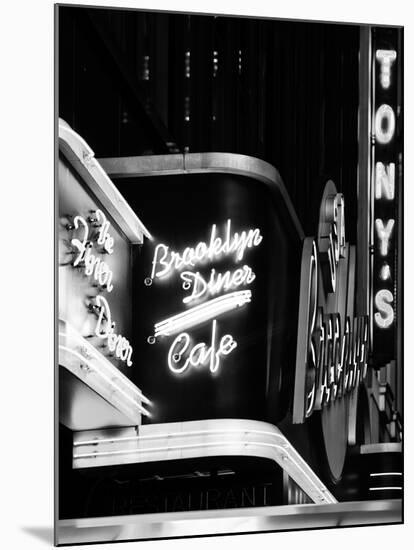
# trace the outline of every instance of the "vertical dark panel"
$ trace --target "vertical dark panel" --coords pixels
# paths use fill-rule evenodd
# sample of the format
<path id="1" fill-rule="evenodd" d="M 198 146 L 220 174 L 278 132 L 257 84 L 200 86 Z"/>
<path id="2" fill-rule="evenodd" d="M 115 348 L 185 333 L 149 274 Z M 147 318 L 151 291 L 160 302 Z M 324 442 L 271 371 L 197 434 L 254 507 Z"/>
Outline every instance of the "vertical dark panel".
<path id="1" fill-rule="evenodd" d="M 200 152 L 211 150 L 212 134 L 212 62 L 213 40 L 213 17 L 192 16 L 191 41 L 191 68 L 190 85 L 192 106 L 191 111 L 192 120 L 191 125 L 191 136 L 190 143 L 191 151 Z"/>
<path id="2" fill-rule="evenodd" d="M 317 207 L 324 182 L 331 177 L 346 196 L 349 235 L 355 243 L 357 146 L 358 58 L 359 35 L 357 26 L 226 17 L 76 8 L 62 9 L 61 31 L 66 46 L 61 50 L 61 115 L 90 142 L 98 156 L 132 155 L 180 151 L 217 151 L 239 153 L 262 158 L 278 168 L 307 234 L 315 233 Z M 123 68 L 109 58 L 108 47 L 113 41 Z M 93 24 L 103 20 L 105 38 L 98 36 Z M 185 76 L 185 54 L 190 51 L 190 79 Z M 187 96 L 189 119 L 185 121 Z M 214 71 L 215 50 L 218 67 Z M 127 70 L 128 78 L 121 76 Z"/>
<path id="3" fill-rule="evenodd" d="M 183 152 L 185 144 L 185 139 L 183 123 L 184 117 L 184 57 L 185 47 L 184 40 L 186 29 L 186 19 L 183 15 L 170 15 L 170 31 L 168 35 L 169 45 L 169 87 L 170 91 L 169 98 L 169 127 L 176 140 L 179 149 Z"/>

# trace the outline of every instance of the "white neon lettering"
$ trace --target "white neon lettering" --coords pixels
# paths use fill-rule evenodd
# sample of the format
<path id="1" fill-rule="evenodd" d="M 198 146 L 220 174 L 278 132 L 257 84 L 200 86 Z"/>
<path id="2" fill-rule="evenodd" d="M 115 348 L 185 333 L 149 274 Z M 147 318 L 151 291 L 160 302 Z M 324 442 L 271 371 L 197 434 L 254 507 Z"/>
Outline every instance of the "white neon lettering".
<path id="1" fill-rule="evenodd" d="M 385 281 L 391 278 L 391 272 L 389 264 L 386 264 L 382 266 L 380 270 L 380 278 Z"/>
<path id="2" fill-rule="evenodd" d="M 151 279 L 153 279 L 155 275 L 156 268 L 158 263 L 166 268 L 157 273 L 156 277 L 161 277 L 165 273 L 169 271 L 171 262 L 169 263 L 165 262 L 165 258 L 167 257 L 168 253 L 169 247 L 163 244 L 158 244 L 155 249 L 152 264 Z M 158 258 L 158 254 L 161 249 L 162 253 L 161 258 Z"/>
<path id="3" fill-rule="evenodd" d="M 378 291 L 375 297 L 375 305 L 378 310 L 374 315 L 375 321 L 378 327 L 383 328 L 387 328 L 392 325 L 394 318 L 394 312 L 393 307 L 389 304 L 393 304 L 393 296 L 391 292 L 387 289 L 383 289 Z"/>
<path id="4" fill-rule="evenodd" d="M 247 290 L 245 291 L 238 291 L 224 295 L 194 307 L 189 310 L 171 317 L 155 324 L 155 337 L 163 335 L 168 336 L 184 330 L 189 327 L 200 324 L 226 312 L 242 306 L 251 301 L 251 291 Z"/>
<path id="5" fill-rule="evenodd" d="M 392 232 L 395 223 L 393 219 L 388 220 L 385 226 L 381 219 L 375 219 L 375 226 L 377 231 L 377 235 L 380 242 L 380 254 L 385 257 L 388 253 L 389 242 Z"/>
<path id="6" fill-rule="evenodd" d="M 102 219 L 102 223 L 98 235 L 97 243 L 102 246 L 108 254 L 113 254 L 114 241 L 113 237 L 111 237 L 109 233 L 110 223 L 107 219 L 104 213 L 99 209 L 95 213 L 98 221 Z"/>
<path id="7" fill-rule="evenodd" d="M 387 200 L 393 200 L 395 193 L 395 164 L 391 163 L 385 166 L 382 162 L 377 162 L 375 172 L 375 195 L 376 199 L 381 199 L 384 195 Z"/>
<path id="8" fill-rule="evenodd" d="M 217 273 L 213 268 L 210 273 L 210 277 L 208 281 L 198 272 L 185 271 L 180 274 L 183 281 L 183 288 L 186 290 L 192 288 L 191 294 L 183 299 L 183 303 L 189 303 L 197 299 L 202 297 L 207 293 L 212 295 L 217 294 L 224 290 L 225 291 L 231 290 L 242 285 L 247 285 L 254 281 L 256 276 L 249 266 L 245 265 L 237 269 L 232 272 L 229 270 L 224 273 Z"/>
<path id="9" fill-rule="evenodd" d="M 102 246 L 104 252 L 111 255 L 114 251 L 114 239 L 109 233 L 110 223 L 102 210 L 98 209 L 94 212 L 95 217 L 89 217 L 89 222 L 100 229 L 90 238 L 90 226 L 83 216 L 77 215 L 74 219 L 73 230 L 83 230 L 82 238 L 71 238 L 71 244 L 77 253 L 72 265 L 76 267 L 82 267 L 86 276 L 93 278 L 98 285 L 109 292 L 113 291 L 113 273 L 106 262 L 102 260 L 100 256 L 92 252 L 94 247 L 93 240 L 96 240 L 97 245 Z M 95 297 L 96 303 L 92 308 L 97 314 L 98 319 L 95 328 L 95 336 L 106 341 L 109 351 L 126 364 L 132 367 L 132 347 L 127 339 L 120 334 L 115 333 L 116 322 L 112 322 L 110 307 L 106 299 L 99 294 Z"/>
<path id="10" fill-rule="evenodd" d="M 217 322 L 214 318 L 211 328 L 211 343 L 209 347 L 204 341 L 197 344 L 191 348 L 190 344 L 191 339 L 188 333 L 180 333 L 171 344 L 168 355 L 168 365 L 170 370 L 176 374 L 183 374 L 189 367 L 208 366 L 211 373 L 218 372 L 221 357 L 229 354 L 237 347 L 237 343 L 231 335 L 227 334 L 222 337 L 217 348 Z"/>
<path id="11" fill-rule="evenodd" d="M 391 83 L 391 67 L 393 63 L 396 59 L 397 55 L 395 50 L 376 50 L 376 58 L 380 64 L 380 79 L 381 85 L 384 89 L 388 89 Z"/>
<path id="12" fill-rule="evenodd" d="M 227 256 L 234 255 L 235 261 L 241 261 L 247 249 L 255 247 L 259 245 L 263 238 L 258 228 L 240 232 L 231 233 L 231 220 L 229 219 L 226 224 L 225 237 L 224 241 L 221 237 L 216 236 L 217 230 L 216 224 L 213 224 L 210 233 L 210 237 L 208 243 L 204 242 L 199 242 L 193 247 L 186 247 L 182 253 L 170 249 L 167 245 L 161 243 L 156 246 L 154 253 L 152 264 L 151 278 L 157 277 L 159 278 L 167 275 L 173 270 L 180 270 L 187 266 L 195 266 L 197 262 L 212 261 L 223 255 Z"/>
<path id="13" fill-rule="evenodd" d="M 89 227 L 87 221 L 81 216 L 74 217 L 74 229 L 83 228 L 83 236 L 82 240 L 75 238 L 71 239 L 71 245 L 77 249 L 78 253 L 74 260 L 72 265 L 76 267 L 82 264 L 87 276 L 93 276 L 94 279 L 109 292 L 113 291 L 113 286 L 112 282 L 113 274 L 108 265 L 98 256 L 92 253 L 93 245 L 92 241 L 88 240 L 89 232 Z M 105 250 L 109 253 L 113 253 L 113 238 L 108 234 L 109 225 L 103 213 L 97 209 L 97 216 L 101 217 L 103 221 L 98 237 L 98 242 L 104 246 Z M 100 233 L 104 227 L 104 233 Z"/>
<path id="14" fill-rule="evenodd" d="M 114 330 L 115 328 L 115 324 L 111 318 L 111 313 L 109 305 L 106 299 L 102 296 L 96 296 L 96 304 L 99 308 L 98 320 L 95 329 L 95 335 L 101 339 L 107 339 L 107 344 L 110 351 L 115 353 L 116 357 L 125 362 L 126 362 L 127 366 L 131 366 L 132 347 L 127 339 L 121 335 L 116 334 Z"/>
<path id="15" fill-rule="evenodd" d="M 179 374 L 185 371 L 188 365 L 185 362 L 183 366 L 176 367 L 175 364 L 179 362 L 182 356 L 188 347 L 190 342 L 190 336 L 186 333 L 181 333 L 176 337 L 171 346 L 168 355 L 168 365 L 171 371 L 175 373 Z"/>
<path id="16" fill-rule="evenodd" d="M 77 248 L 79 252 L 73 263 L 75 267 L 83 261 L 88 241 L 89 226 L 84 218 L 80 216 L 76 216 L 74 219 L 74 228 L 78 229 L 80 224 L 83 226 L 84 232 L 82 241 L 74 237 L 71 241 L 71 245 Z"/>
<path id="17" fill-rule="evenodd" d="M 393 110 L 390 106 L 386 104 L 382 104 L 378 109 L 375 116 L 375 133 L 377 141 L 381 144 L 388 144 L 392 139 L 394 135 L 395 129 L 395 115 Z"/>

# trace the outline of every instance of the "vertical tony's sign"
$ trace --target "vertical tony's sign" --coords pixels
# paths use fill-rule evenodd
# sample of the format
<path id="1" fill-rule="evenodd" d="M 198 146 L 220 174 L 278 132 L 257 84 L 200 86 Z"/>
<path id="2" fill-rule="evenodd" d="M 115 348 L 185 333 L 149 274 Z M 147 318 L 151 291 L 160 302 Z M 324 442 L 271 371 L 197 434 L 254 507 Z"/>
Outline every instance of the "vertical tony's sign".
<path id="1" fill-rule="evenodd" d="M 401 221 L 398 214 L 402 190 L 402 102 L 401 69 L 402 65 L 399 29 L 379 27 L 372 30 L 372 124 L 371 141 L 372 207 L 373 215 L 372 240 L 373 244 L 372 279 L 373 367 L 380 368 L 396 357 L 397 333 L 399 319 L 398 270 L 399 254 L 398 246 Z"/>

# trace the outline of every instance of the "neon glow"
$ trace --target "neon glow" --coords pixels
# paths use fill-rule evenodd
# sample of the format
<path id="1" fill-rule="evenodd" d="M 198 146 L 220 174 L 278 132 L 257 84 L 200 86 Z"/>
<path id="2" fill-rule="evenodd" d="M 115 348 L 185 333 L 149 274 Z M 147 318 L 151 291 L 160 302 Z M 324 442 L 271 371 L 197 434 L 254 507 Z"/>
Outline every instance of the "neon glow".
<path id="1" fill-rule="evenodd" d="M 74 219 L 74 228 L 77 229 L 83 228 L 83 237 L 81 241 L 77 238 L 72 238 L 71 245 L 76 248 L 78 252 L 72 264 L 75 267 L 82 265 L 87 276 L 93 276 L 94 279 L 110 293 L 113 289 L 113 283 L 112 285 L 113 274 L 107 263 L 98 256 L 92 253 L 93 243 L 88 239 L 89 235 L 89 225 L 83 217 L 78 215 Z M 107 227 L 105 224 L 105 233 L 101 233 L 104 224 L 101 228 L 98 237 L 105 246 L 108 253 L 113 253 L 113 239 L 109 236 Z"/>
<path id="2" fill-rule="evenodd" d="M 383 328 L 387 328 L 391 326 L 394 320 L 394 311 L 391 305 L 393 302 L 393 295 L 388 289 L 383 289 L 378 291 L 375 297 L 375 305 L 378 311 L 375 313 L 374 318 L 376 323 L 378 327 Z"/>
<path id="3" fill-rule="evenodd" d="M 374 477 L 391 476 L 402 476 L 402 472 L 380 472 L 378 473 L 370 473 L 370 477 Z"/>
<path id="4" fill-rule="evenodd" d="M 256 277 L 250 266 L 245 265 L 233 271 L 228 270 L 224 273 L 218 273 L 215 269 L 211 269 L 210 276 L 208 281 L 198 272 L 185 271 L 181 273 L 181 278 L 183 282 L 183 289 L 187 290 L 192 288 L 191 294 L 183 299 L 183 303 L 189 303 L 194 300 L 203 297 L 207 292 L 211 295 L 217 294 L 224 290 L 227 291 L 242 285 L 247 285 L 254 281 Z"/>
<path id="5" fill-rule="evenodd" d="M 384 89 L 388 89 L 391 83 L 391 67 L 393 63 L 396 59 L 397 55 L 395 50 L 376 50 L 376 58 L 380 64 L 380 79 L 381 85 Z"/>
<path id="6" fill-rule="evenodd" d="M 380 270 L 380 278 L 384 281 L 385 281 L 391 278 L 391 272 L 389 264 L 386 264 L 382 266 Z"/>
<path id="7" fill-rule="evenodd" d="M 378 109 L 375 116 L 375 135 L 378 143 L 383 144 L 388 144 L 392 139 L 394 135 L 395 129 L 395 115 L 393 110 L 390 106 L 386 104 L 382 104 Z"/>
<path id="8" fill-rule="evenodd" d="M 107 219 L 104 213 L 98 208 L 95 213 L 97 220 L 102 222 L 101 226 L 98 233 L 97 243 L 103 246 L 104 250 L 109 254 L 113 254 L 114 239 L 110 236 L 108 232 L 110 227 L 110 223 Z"/>
<path id="9" fill-rule="evenodd" d="M 217 316 L 242 306 L 251 301 L 251 290 L 238 291 L 224 295 L 194 307 L 189 310 L 166 319 L 160 322 L 155 324 L 155 337 L 163 335 L 168 336 L 184 330 L 187 328 L 197 325 L 212 319 Z"/>
<path id="10" fill-rule="evenodd" d="M 213 373 L 217 371 L 220 365 L 220 361 L 221 357 L 229 354 L 237 347 L 237 343 L 231 335 L 227 334 L 221 337 L 217 347 L 217 321 L 214 319 L 212 323 L 211 336 L 211 342 L 210 346 L 203 342 L 197 344 L 190 349 L 191 337 L 186 333 L 182 333 L 177 336 L 171 345 L 168 355 L 168 365 L 171 371 L 177 374 L 181 374 L 187 370 L 190 366 L 196 367 L 205 365 L 209 365 L 209 370 Z"/>
<path id="11" fill-rule="evenodd" d="M 381 162 L 377 162 L 375 169 L 375 198 L 380 199 L 384 197 L 388 200 L 393 200 L 395 195 L 395 165 L 396 164 L 392 163 L 385 165 Z"/>
<path id="12" fill-rule="evenodd" d="M 241 261 L 247 249 L 252 248 L 259 245 L 263 238 L 258 228 L 240 232 L 231 233 L 231 220 L 227 219 L 226 229 L 224 238 L 217 236 L 217 228 L 215 223 L 211 228 L 209 242 L 198 242 L 194 247 L 187 247 L 181 252 L 174 251 L 164 244 L 158 244 L 155 249 L 152 264 L 151 279 L 163 277 L 169 274 L 174 270 L 180 270 L 188 266 L 194 266 L 201 262 L 217 260 L 221 256 L 228 256 L 233 255 L 236 262 Z"/>
<path id="13" fill-rule="evenodd" d="M 378 238 L 380 242 L 380 254 L 383 256 L 387 256 L 388 252 L 389 244 L 390 236 L 391 238 L 393 228 L 395 223 L 393 219 L 388 220 L 388 221 L 384 227 L 384 222 L 380 219 L 375 219 L 375 225 L 376 229 Z"/>
<path id="14" fill-rule="evenodd" d="M 111 255 L 114 251 L 114 238 L 109 234 L 110 224 L 102 210 L 98 209 L 94 213 L 95 217 L 89 217 L 89 224 L 82 216 L 78 215 L 74 218 L 74 230 L 83 229 L 82 239 L 72 238 L 71 243 L 78 251 L 72 265 L 76 267 L 82 265 L 87 276 L 92 276 L 97 283 L 109 292 L 113 291 L 113 273 L 107 264 L 97 255 L 92 254 L 93 243 L 89 235 L 90 224 L 100 229 L 94 238 L 99 246 L 103 246 L 103 252 Z M 94 333 L 98 338 L 106 340 L 110 352 L 114 354 L 116 358 L 126 363 L 128 367 L 132 366 L 131 358 L 133 350 L 129 342 L 123 335 L 115 333 L 116 323 L 112 321 L 110 306 L 107 300 L 99 294 L 95 298 L 96 304 L 90 304 L 91 309 L 96 313 L 98 318 Z"/>
<path id="15" fill-rule="evenodd" d="M 96 299 L 97 305 L 99 309 L 98 320 L 95 329 L 95 334 L 98 338 L 107 339 L 107 344 L 110 351 L 115 354 L 116 357 L 122 361 L 126 362 L 127 366 L 132 366 L 131 356 L 132 356 L 133 349 L 128 340 L 120 334 L 118 336 L 114 331 L 116 323 L 112 321 L 110 308 L 106 299 L 102 296 L 97 296 Z"/>

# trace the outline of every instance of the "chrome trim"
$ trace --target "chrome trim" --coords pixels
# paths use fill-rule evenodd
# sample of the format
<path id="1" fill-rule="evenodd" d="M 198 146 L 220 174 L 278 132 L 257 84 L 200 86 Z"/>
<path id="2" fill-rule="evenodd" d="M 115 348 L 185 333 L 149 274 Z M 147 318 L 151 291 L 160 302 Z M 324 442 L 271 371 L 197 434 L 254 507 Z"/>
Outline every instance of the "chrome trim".
<path id="1" fill-rule="evenodd" d="M 133 382 L 118 369 L 67 322 L 60 318 L 59 323 L 59 367 L 67 370 L 81 382 L 93 391 L 89 396 L 90 406 L 92 410 L 94 400 L 103 399 L 125 418 L 124 426 L 141 424 L 141 415 L 150 416 L 148 409 L 152 403 Z M 78 405 L 76 393 L 72 396 L 74 409 Z M 79 405 L 83 411 L 85 405 Z M 83 429 L 79 427 L 75 429 Z"/>
<path id="2" fill-rule="evenodd" d="M 299 239 L 304 239 L 304 233 L 288 193 L 276 168 L 264 161 L 250 156 L 231 153 L 192 153 L 168 155 L 137 156 L 131 157 L 101 158 L 99 161 L 107 173 L 114 178 L 125 178 L 170 175 L 213 173 L 217 174 L 226 173 L 252 178 L 265 184 L 282 199 L 286 207 L 293 227 Z"/>
<path id="3" fill-rule="evenodd" d="M 98 199 L 104 208 L 111 216 L 122 230 L 132 244 L 142 244 L 144 236 L 151 240 L 151 235 L 147 229 L 112 182 L 99 162 L 95 159 L 94 152 L 82 137 L 78 134 L 63 120 L 59 118 L 58 133 L 59 149 L 92 192 Z"/>
<path id="4" fill-rule="evenodd" d="M 337 501 L 319 478 L 276 426 L 262 421 L 231 419 L 206 420 L 146 425 L 139 426 L 137 435 L 129 429 L 123 433 L 118 430 L 113 437 L 110 430 L 74 434 L 73 461 L 73 468 L 86 468 L 176 460 L 214 456 L 244 456 L 265 458 L 272 460 L 284 470 L 315 503 L 332 503 Z"/>
<path id="5" fill-rule="evenodd" d="M 377 443 L 374 444 L 361 445 L 360 449 L 360 453 L 363 454 L 386 453 L 391 453 L 389 452 L 398 453 L 402 453 L 402 447 L 401 443 Z"/>
<path id="6" fill-rule="evenodd" d="M 211 535 L 276 531 L 302 529 L 398 523 L 402 523 L 402 509 L 401 500 L 380 500 L 348 502 L 322 505 L 312 504 L 212 510 L 103 517 L 59 520 L 57 528 L 58 544 L 75 544 L 87 542 L 98 542 Z"/>

